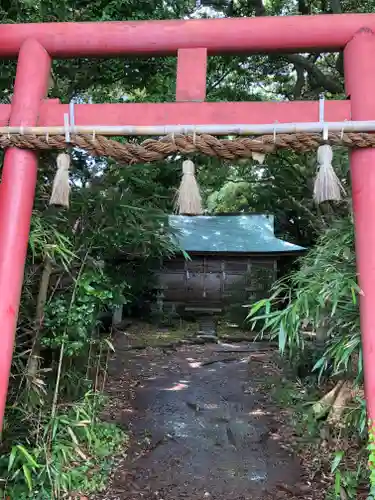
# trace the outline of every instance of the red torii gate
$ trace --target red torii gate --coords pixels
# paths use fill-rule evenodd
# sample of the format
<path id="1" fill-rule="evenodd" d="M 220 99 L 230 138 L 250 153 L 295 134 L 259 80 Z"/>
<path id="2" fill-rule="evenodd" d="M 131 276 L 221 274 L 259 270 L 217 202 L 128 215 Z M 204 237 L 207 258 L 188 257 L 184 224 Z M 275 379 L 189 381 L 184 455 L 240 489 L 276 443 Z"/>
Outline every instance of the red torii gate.
<path id="1" fill-rule="evenodd" d="M 279 51 L 344 50 L 346 92 L 350 100 L 326 102 L 325 120 L 331 122 L 349 120 L 375 120 L 375 14 L 304 16 L 161 21 L 112 22 L 108 23 L 55 23 L 0 25 L 0 57 L 18 57 L 18 63 L 12 105 L 0 105 L 0 126 L 63 126 L 68 107 L 55 99 L 45 99 L 47 90 L 52 58 L 120 56 L 129 55 L 157 56 L 178 55 L 176 94 L 176 103 L 138 104 L 84 104 L 75 106 L 75 124 L 89 126 L 102 125 L 115 126 L 128 125 L 143 126 L 265 123 L 316 122 L 318 118 L 318 102 L 218 103 L 205 103 L 207 56 L 226 53 L 253 53 Z M 10 147 L 5 154 L 0 194 L 0 319 L 1 336 L 0 355 L 0 432 L 2 427 L 14 341 L 37 173 L 37 153 Z M 351 152 L 352 191 L 355 220 L 357 262 L 360 286 L 363 292 L 360 306 L 368 416 L 372 421 L 375 417 L 375 222 L 371 218 L 375 211 L 375 149 L 362 149 Z"/>

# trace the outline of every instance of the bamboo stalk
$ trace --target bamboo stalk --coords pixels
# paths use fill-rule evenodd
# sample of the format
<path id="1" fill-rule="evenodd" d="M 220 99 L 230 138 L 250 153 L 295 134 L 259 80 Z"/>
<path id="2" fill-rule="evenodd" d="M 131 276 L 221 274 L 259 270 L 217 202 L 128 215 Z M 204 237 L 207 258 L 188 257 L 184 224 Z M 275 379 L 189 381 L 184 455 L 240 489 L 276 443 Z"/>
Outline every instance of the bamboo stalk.
<path id="1" fill-rule="evenodd" d="M 342 133 L 355 132 L 375 132 L 375 120 L 368 121 L 316 122 L 286 123 L 256 124 L 188 125 L 142 126 L 106 126 L 100 125 L 35 127 L 22 127 L 18 126 L 6 127 L 0 127 L 0 135 L 26 135 L 43 136 L 66 135 L 68 139 L 71 134 L 92 135 L 95 140 L 95 135 L 114 136 L 161 136 L 173 134 L 194 134 L 227 135 L 259 135 L 278 134 L 311 133 L 338 132 Z"/>

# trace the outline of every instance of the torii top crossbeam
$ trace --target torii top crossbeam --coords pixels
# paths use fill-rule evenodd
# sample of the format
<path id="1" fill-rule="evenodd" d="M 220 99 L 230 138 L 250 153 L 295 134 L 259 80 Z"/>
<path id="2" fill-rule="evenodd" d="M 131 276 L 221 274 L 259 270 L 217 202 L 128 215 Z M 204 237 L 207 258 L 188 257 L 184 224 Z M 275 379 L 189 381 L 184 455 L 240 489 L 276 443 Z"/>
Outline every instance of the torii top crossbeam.
<path id="1" fill-rule="evenodd" d="M 37 40 L 49 53 L 53 58 L 82 57 L 101 57 L 131 55 L 175 55 L 180 48 L 206 48 L 209 55 L 228 53 L 253 53 L 277 51 L 307 51 L 316 49 L 330 51 L 343 49 L 357 31 L 365 26 L 375 31 L 375 14 L 341 14 L 336 15 L 241 18 L 149 21 L 103 22 L 98 29 L 98 23 L 58 23 L 2 25 L 0 29 L 0 57 L 13 57 L 17 55 L 23 41 L 29 38 Z"/>
<path id="2" fill-rule="evenodd" d="M 88 57 L 177 55 L 176 103 L 83 104 L 75 106 L 75 124 L 84 126 L 159 125 L 208 124 L 316 122 L 318 118 L 318 102 L 238 103 L 205 103 L 207 56 L 225 53 L 293 52 L 314 50 L 329 51 L 344 49 L 346 93 L 351 99 L 326 102 L 325 120 L 331 122 L 349 120 L 375 120 L 375 14 L 336 15 L 199 20 L 151 21 L 97 23 L 53 23 L 0 25 L 0 57 L 18 57 L 12 105 L 0 105 L 0 126 L 63 126 L 68 107 L 55 100 L 46 99 L 52 58 Z M 9 148 L 5 154 L 0 191 L 0 305 L 1 344 L 0 353 L 0 431 L 2 426 L 20 297 L 37 173 L 37 155 L 32 151 Z M 363 344 L 367 406 L 370 419 L 375 419 L 375 225 L 372 218 L 375 211 L 375 149 L 362 149 L 351 152 L 352 190 L 356 229 L 356 243 L 359 283 L 363 292 L 361 299 L 361 324 Z"/>

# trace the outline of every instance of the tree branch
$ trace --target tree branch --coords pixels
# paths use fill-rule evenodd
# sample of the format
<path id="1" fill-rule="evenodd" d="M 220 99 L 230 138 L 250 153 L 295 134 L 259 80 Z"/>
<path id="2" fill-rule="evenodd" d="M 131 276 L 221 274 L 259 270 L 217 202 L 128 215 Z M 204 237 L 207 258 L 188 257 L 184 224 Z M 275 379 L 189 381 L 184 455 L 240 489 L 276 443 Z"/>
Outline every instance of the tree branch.
<path id="1" fill-rule="evenodd" d="M 295 67 L 297 75 L 297 79 L 293 94 L 294 96 L 294 100 L 297 100 L 301 98 L 303 89 L 305 85 L 306 81 L 305 80 L 305 71 L 301 66 L 297 65 Z"/>
<path id="2" fill-rule="evenodd" d="M 330 0 L 330 4 L 332 13 L 337 14 L 341 14 L 342 12 L 341 4 L 340 0 Z"/>
<path id="3" fill-rule="evenodd" d="M 344 90 L 342 84 L 334 79 L 326 75 L 314 64 L 319 55 L 315 58 L 306 58 L 298 54 L 283 54 L 281 57 L 295 66 L 297 73 L 297 87 L 294 93 L 298 92 L 302 80 L 300 74 L 302 69 L 307 72 L 310 78 L 314 79 L 317 85 L 334 94 L 337 93 L 342 93 Z M 266 13 L 262 0 L 253 0 L 256 16 L 264 16 Z M 304 0 L 298 0 L 298 6 L 299 12 L 303 15 L 310 14 L 308 3 Z M 341 13 L 341 7 L 340 0 L 331 0 L 331 8 L 334 13 Z M 272 58 L 276 56 L 268 56 Z"/>
<path id="4" fill-rule="evenodd" d="M 343 92 L 343 87 L 341 83 L 326 75 L 312 62 L 300 55 L 296 54 L 283 54 L 282 58 L 294 65 L 303 68 L 308 74 L 311 77 L 315 80 L 317 84 L 333 94 Z"/>
<path id="5" fill-rule="evenodd" d="M 298 10 L 300 14 L 305 15 L 309 15 L 310 13 L 310 9 L 309 5 L 307 5 L 305 0 L 298 0 Z"/>
<path id="6" fill-rule="evenodd" d="M 262 0 L 253 0 L 253 2 L 252 3 L 255 11 L 255 15 L 256 17 L 260 16 L 264 16 L 267 14 Z"/>
<path id="7" fill-rule="evenodd" d="M 237 69 L 230 68 L 229 70 L 225 72 L 214 82 L 210 85 L 208 86 L 207 91 L 207 95 L 215 89 L 216 89 L 218 85 L 224 81 L 230 74 L 236 70 Z"/>

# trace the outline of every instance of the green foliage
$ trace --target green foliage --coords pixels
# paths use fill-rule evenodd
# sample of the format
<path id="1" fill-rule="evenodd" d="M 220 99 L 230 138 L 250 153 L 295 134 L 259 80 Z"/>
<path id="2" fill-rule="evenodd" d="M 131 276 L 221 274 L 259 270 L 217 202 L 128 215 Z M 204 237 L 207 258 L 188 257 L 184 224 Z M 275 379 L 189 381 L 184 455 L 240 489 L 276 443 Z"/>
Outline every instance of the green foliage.
<path id="1" fill-rule="evenodd" d="M 332 221 L 318 239 L 316 246 L 300 259 L 299 268 L 274 285 L 272 296 L 253 305 L 247 318 L 255 325 L 261 324 L 261 334 L 270 333 L 272 337 L 278 339 L 280 351 L 288 355 L 293 362 L 303 359 L 305 351 L 313 353 L 313 360 L 307 370 L 318 374 L 318 381 L 324 377 L 352 379 L 357 387 L 363 384 L 362 350 L 360 334 L 358 299 L 361 291 L 357 284 L 354 245 L 354 229 L 351 215 Z M 352 466 L 352 456 L 353 448 L 348 443 L 348 449 L 341 449 L 342 439 L 338 438 L 336 451 L 332 459 L 331 472 L 334 478 L 334 484 L 327 498 L 341 498 L 343 494 L 353 499 L 368 478 L 362 445 L 367 433 L 366 408 L 364 400 L 358 395 L 351 402 L 339 431 L 350 441 L 356 439 L 358 445 L 356 467 Z M 371 487 L 374 492 L 373 463 L 373 437 L 370 429 L 368 449 L 370 454 L 369 462 Z M 315 339 L 315 343 L 311 345 L 311 338 Z"/>
<path id="2" fill-rule="evenodd" d="M 39 421 L 39 432 L 35 445 L 14 444 L 9 454 L 0 455 L 0 476 L 4 479 L 0 485 L 0 493 L 15 498 L 46 500 L 53 498 L 61 498 L 65 494 L 73 494 L 77 495 L 103 489 L 108 472 L 114 455 L 127 444 L 127 436 L 115 426 L 98 420 L 97 415 L 103 403 L 98 396 L 88 392 L 81 401 L 77 401 L 73 408 L 61 408 L 60 414 L 53 418 L 41 417 Z"/>
<path id="3" fill-rule="evenodd" d="M 358 490 L 359 485 L 363 479 L 364 471 L 363 464 L 360 463 L 355 471 L 340 468 L 340 465 L 345 455 L 345 453 L 341 450 L 335 452 L 331 465 L 331 472 L 334 476 L 334 488 L 329 492 L 327 500 L 340 498 L 344 492 L 349 498 L 355 498 Z"/>
<path id="4" fill-rule="evenodd" d="M 111 309 L 126 302 L 126 295 L 130 285 L 123 279 L 121 283 L 114 280 L 99 267 L 89 268 L 81 267 L 80 273 L 74 284 L 73 292 L 57 293 L 51 297 L 45 308 L 41 344 L 53 350 L 65 345 L 65 355 L 72 356 L 82 354 L 93 341 L 93 335 L 99 313 L 108 308 Z"/>
<path id="5" fill-rule="evenodd" d="M 362 381 L 362 359 L 360 338 L 358 296 L 361 292 L 356 281 L 354 242 L 354 231 L 351 217 L 346 217 L 335 222 L 322 233 L 315 247 L 300 259 L 300 268 L 274 285 L 271 297 L 258 302 L 250 309 L 249 318 L 254 324 L 262 320 L 262 331 L 270 333 L 273 337 L 278 339 L 280 352 L 288 351 L 292 357 L 296 350 L 304 349 L 306 332 L 316 335 L 319 329 L 323 329 L 326 339 L 324 352 L 313 368 L 322 374 L 333 365 L 333 374 L 346 372 L 356 373 L 358 380 Z"/>
<path id="6" fill-rule="evenodd" d="M 87 168 L 89 161 L 84 155 L 73 158 L 76 166 L 70 211 L 64 212 L 46 206 L 44 192 L 46 185 L 44 179 L 38 186 L 38 197 L 32 223 L 16 349 L 13 365 L 6 418 L 0 451 L 0 475 L 7 478 L 3 490 L 13 498 L 61 498 L 62 494 L 85 494 L 103 488 L 110 463 L 120 441 L 124 440 L 123 434 L 115 427 L 99 421 L 96 408 L 107 366 L 108 354 L 113 348 L 110 337 L 98 333 L 98 316 L 123 304 L 130 306 L 139 300 L 139 295 L 153 287 L 152 272 L 160 258 L 170 256 L 177 250 L 166 223 L 167 190 L 159 184 L 158 173 L 132 181 L 127 171 L 108 165 L 104 168 L 100 163 Z M 96 395 L 81 399 L 89 388 Z M 51 269 L 46 275 L 47 263 Z M 44 282 L 45 295 L 41 297 Z"/>
<path id="7" fill-rule="evenodd" d="M 276 232 L 281 237 L 301 245 L 309 247 L 316 242 L 316 238 L 324 228 L 324 218 L 333 214 L 337 216 L 346 214 L 348 208 L 343 204 L 332 205 L 327 204 L 323 207 L 317 207 L 313 201 L 313 188 L 316 171 L 316 154 L 298 155 L 290 151 L 267 156 L 264 164 L 260 166 L 256 163 L 249 160 L 242 161 L 235 165 L 219 165 L 213 160 L 204 171 L 199 171 L 199 183 L 205 187 L 205 194 L 207 198 L 207 208 L 210 213 L 223 212 L 242 212 L 269 213 L 275 216 L 276 222 Z M 334 157 L 334 167 L 342 182 L 348 191 L 348 161 L 346 152 L 336 149 Z"/>
<path id="8" fill-rule="evenodd" d="M 368 444 L 367 449 L 369 453 L 368 464 L 370 472 L 370 494 L 367 500 L 374 500 L 375 496 L 375 436 L 373 423 L 370 420 L 369 425 L 369 440 Z"/>

